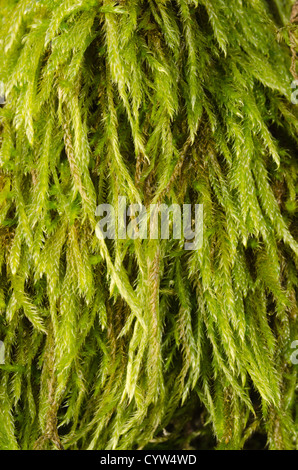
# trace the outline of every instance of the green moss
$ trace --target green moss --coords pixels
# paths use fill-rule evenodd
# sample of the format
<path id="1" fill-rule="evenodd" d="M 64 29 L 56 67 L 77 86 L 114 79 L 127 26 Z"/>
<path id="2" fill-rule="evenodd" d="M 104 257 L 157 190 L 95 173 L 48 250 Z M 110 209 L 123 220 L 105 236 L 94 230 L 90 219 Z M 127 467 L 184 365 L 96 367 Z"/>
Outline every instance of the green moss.
<path id="1" fill-rule="evenodd" d="M 62 448 L 71 449 L 212 448 L 242 449 L 266 444 L 269 449 L 293 449 L 297 444 L 297 370 L 290 361 L 290 343 L 298 338 L 297 315 L 297 140 L 297 105 L 291 103 L 296 27 L 290 20 L 292 1 L 195 0 L 153 1 L 1 0 L 0 79 L 4 84 L 6 101 L 0 108 L 0 291 L 1 295 L 0 338 L 5 344 L 5 362 L 0 371 L 0 449 Z M 180 240 L 99 240 L 95 233 L 97 204 L 115 202 L 124 195 L 129 203 L 204 204 L 204 244 L 198 251 L 185 251 Z"/>

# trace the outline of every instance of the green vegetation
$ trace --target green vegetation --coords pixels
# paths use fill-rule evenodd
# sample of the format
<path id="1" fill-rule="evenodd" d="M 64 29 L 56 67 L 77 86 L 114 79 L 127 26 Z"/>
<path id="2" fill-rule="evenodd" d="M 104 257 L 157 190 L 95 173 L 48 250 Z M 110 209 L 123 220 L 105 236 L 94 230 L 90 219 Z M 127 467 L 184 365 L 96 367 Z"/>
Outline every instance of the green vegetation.
<path id="1" fill-rule="evenodd" d="M 237 0 L 1 0 L 0 81 L 4 83 L 6 102 L 0 109 L 0 338 L 5 343 L 5 364 L 0 365 L 0 449 L 234 449 L 265 447 L 271 449 L 298 449 L 297 366 L 291 363 L 291 343 L 298 339 L 297 304 L 298 229 L 296 203 L 298 163 L 297 158 L 297 105 L 291 102 L 291 84 L 296 76 L 297 29 L 293 15 L 290 23 L 293 1 Z M 119 196 L 125 196 L 128 203 L 204 204 L 204 246 L 196 251 L 184 251 L 184 240 L 99 240 L 95 233 L 97 204 L 116 204 Z"/>

